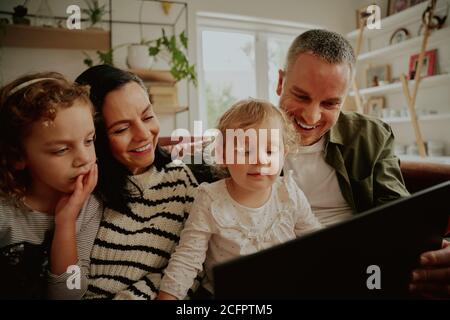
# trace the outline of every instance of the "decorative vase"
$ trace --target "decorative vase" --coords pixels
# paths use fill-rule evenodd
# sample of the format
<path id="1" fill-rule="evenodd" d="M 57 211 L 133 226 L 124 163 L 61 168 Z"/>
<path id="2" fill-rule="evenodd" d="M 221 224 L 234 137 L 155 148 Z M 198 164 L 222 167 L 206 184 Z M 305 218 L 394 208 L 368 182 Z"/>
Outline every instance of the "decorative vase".
<path id="1" fill-rule="evenodd" d="M 149 54 L 149 50 L 147 46 L 138 44 L 136 44 L 128 46 L 127 64 L 129 68 L 136 69 L 148 69 L 152 66 L 154 59 Z"/>

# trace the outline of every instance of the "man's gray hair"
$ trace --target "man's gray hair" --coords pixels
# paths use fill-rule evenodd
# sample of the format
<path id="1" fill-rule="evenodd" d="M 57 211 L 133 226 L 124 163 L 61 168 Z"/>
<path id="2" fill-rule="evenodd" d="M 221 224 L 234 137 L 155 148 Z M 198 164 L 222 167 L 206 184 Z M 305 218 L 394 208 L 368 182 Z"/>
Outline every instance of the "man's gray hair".
<path id="1" fill-rule="evenodd" d="M 285 69 L 286 73 L 295 62 L 299 54 L 304 53 L 310 53 L 323 59 L 331 64 L 335 64 L 348 63 L 351 71 L 353 73 L 355 62 L 356 61 L 354 51 L 349 42 L 341 35 L 337 33 L 325 30 L 316 29 L 307 31 L 299 35 L 292 43 L 288 51 Z"/>

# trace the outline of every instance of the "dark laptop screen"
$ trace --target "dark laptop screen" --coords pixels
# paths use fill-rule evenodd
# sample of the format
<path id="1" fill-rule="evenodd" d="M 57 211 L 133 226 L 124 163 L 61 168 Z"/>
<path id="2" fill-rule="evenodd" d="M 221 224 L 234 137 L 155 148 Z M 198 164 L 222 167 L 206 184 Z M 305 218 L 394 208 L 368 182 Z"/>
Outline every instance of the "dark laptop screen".
<path id="1" fill-rule="evenodd" d="M 419 255 L 425 251 L 439 248 L 446 229 L 450 210 L 450 181 L 402 199 L 370 210 L 347 221 L 249 256 L 242 257 L 214 267 L 215 299 L 260 299 L 357 298 L 410 298 L 407 288 L 411 271 L 417 264 Z M 374 288 L 373 284 L 379 285 L 380 289 Z"/>

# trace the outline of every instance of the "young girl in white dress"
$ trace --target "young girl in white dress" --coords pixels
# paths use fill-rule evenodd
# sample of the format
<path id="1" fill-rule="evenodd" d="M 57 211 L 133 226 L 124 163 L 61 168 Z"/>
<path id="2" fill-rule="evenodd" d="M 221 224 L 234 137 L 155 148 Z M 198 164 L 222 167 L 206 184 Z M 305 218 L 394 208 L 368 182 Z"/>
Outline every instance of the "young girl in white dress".
<path id="1" fill-rule="evenodd" d="M 210 184 L 204 183 L 200 185 L 185 226 L 181 234 L 180 242 L 170 260 L 161 284 L 158 299 L 183 299 L 198 273 L 205 267 L 207 277 L 202 285 L 207 290 L 213 294 L 212 279 L 212 269 L 215 265 L 243 255 L 247 255 L 287 241 L 322 227 L 313 214 L 305 196 L 295 183 L 289 172 L 285 172 L 284 176 L 280 176 L 285 157 L 291 147 L 298 143 L 295 132 L 281 111 L 268 102 L 252 99 L 237 102 L 219 118 L 218 126 L 222 139 L 217 139 L 216 152 L 217 157 L 224 163 L 220 167 L 228 172 L 228 177 Z M 240 141 L 239 132 L 246 135 Z"/>

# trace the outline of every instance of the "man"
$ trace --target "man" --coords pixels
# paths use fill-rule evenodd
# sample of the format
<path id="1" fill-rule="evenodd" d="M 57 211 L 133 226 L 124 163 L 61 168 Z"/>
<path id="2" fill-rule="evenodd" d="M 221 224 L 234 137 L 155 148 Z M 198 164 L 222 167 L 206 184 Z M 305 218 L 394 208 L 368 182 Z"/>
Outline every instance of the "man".
<path id="1" fill-rule="evenodd" d="M 404 185 L 398 159 L 393 152 L 394 137 L 389 126 L 381 121 L 354 113 L 341 112 L 341 108 L 350 86 L 354 71 L 355 57 L 351 45 L 339 34 L 323 30 L 311 30 L 300 35 L 293 42 L 289 50 L 285 70 L 280 70 L 277 93 L 280 97 L 280 105 L 292 119 L 300 137 L 300 147 L 297 153 L 288 157 L 285 169 L 294 171 L 294 178 L 305 193 L 316 215 L 325 226 L 344 220 L 351 215 L 399 198 L 410 195 Z M 413 272 L 410 289 L 425 296 L 432 297 L 450 296 L 450 243 L 445 241 L 441 250 L 424 253 L 421 257 L 422 268 Z"/>

